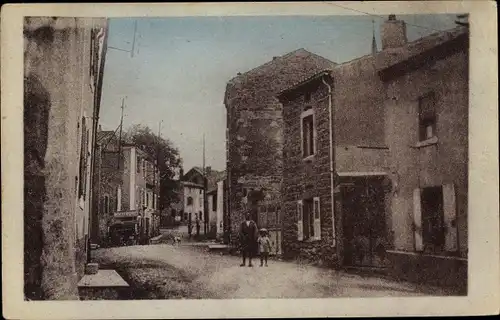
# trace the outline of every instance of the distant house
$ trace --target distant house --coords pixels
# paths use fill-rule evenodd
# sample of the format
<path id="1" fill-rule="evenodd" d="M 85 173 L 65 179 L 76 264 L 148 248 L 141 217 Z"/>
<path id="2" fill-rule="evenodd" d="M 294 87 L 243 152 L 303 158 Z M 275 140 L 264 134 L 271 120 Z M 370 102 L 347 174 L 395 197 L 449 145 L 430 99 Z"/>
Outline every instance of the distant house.
<path id="1" fill-rule="evenodd" d="M 205 219 L 204 210 L 204 176 L 201 168 L 194 167 L 181 176 L 181 186 L 183 194 L 183 221 L 187 222 L 191 221 L 193 227 L 198 219 L 202 225 Z"/>
<path id="2" fill-rule="evenodd" d="M 137 218 L 140 222 L 140 231 L 142 235 L 146 239 L 158 234 L 160 221 L 159 214 L 159 198 L 160 188 L 159 173 L 156 160 L 138 147 L 131 144 L 118 145 L 118 138 L 113 131 L 99 131 L 97 142 L 98 163 L 96 166 L 94 183 L 95 193 L 95 205 L 98 218 L 93 220 L 96 225 L 93 239 L 98 243 L 104 243 L 108 236 L 108 226 L 124 215 Z"/>
<path id="3" fill-rule="evenodd" d="M 285 257 L 297 257 L 339 266 L 388 268 L 399 278 L 463 287 L 467 279 L 467 151 L 468 73 L 468 31 L 464 28 L 458 28 L 428 36 L 413 42 L 407 43 L 405 24 L 391 15 L 382 27 L 382 50 L 303 79 L 281 92 L 279 97 L 283 105 L 284 130 L 283 195 L 283 249 Z"/>
<path id="4" fill-rule="evenodd" d="M 215 237 L 222 238 L 224 231 L 224 218 L 226 210 L 225 209 L 226 192 L 225 183 L 225 171 L 219 172 L 207 167 L 207 195 L 209 224 L 209 233 L 214 239 Z"/>
<path id="5" fill-rule="evenodd" d="M 302 78 L 310 76 L 326 68 L 333 68 L 336 64 L 324 58 L 303 49 L 300 49 L 278 57 L 274 57 L 271 61 L 245 73 L 241 74 L 230 80 L 227 85 L 224 99 L 227 115 L 226 145 L 227 151 L 227 174 L 229 202 L 228 209 L 232 243 L 237 247 L 239 225 L 243 220 L 246 212 L 251 212 L 253 218 L 259 225 L 263 222 L 258 213 L 264 200 L 279 203 L 281 199 L 281 189 L 283 161 L 283 129 L 282 106 L 276 97 L 277 93 L 295 83 Z M 280 213 L 272 212 L 273 216 Z"/>

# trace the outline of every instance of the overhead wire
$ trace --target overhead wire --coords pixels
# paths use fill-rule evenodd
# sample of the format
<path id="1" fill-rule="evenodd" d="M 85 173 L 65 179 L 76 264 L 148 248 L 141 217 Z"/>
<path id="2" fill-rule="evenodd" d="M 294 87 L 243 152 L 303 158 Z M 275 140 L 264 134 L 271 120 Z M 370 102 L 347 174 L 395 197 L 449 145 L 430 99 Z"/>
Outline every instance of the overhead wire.
<path id="1" fill-rule="evenodd" d="M 328 2 L 324 2 L 327 4 L 335 6 L 343 9 L 352 11 L 379 18 L 380 19 L 386 19 L 386 17 L 384 16 L 374 14 L 356 9 L 344 6 L 334 3 Z M 427 27 L 415 24 L 409 23 L 405 21 L 405 24 L 411 26 L 429 30 L 439 32 L 444 32 L 443 30 L 435 29 L 436 28 Z"/>

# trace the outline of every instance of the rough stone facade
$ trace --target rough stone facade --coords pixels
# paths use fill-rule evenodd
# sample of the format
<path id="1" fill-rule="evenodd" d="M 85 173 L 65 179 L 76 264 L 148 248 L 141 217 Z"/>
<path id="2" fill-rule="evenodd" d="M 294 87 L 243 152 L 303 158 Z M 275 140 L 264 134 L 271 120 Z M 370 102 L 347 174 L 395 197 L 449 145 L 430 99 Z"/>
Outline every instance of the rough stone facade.
<path id="1" fill-rule="evenodd" d="M 394 17 L 383 30 L 384 51 L 352 61 L 301 80 L 279 94 L 283 106 L 284 130 L 283 193 L 284 212 L 283 219 L 284 256 L 342 265 L 346 253 L 343 229 L 343 195 L 349 184 L 360 177 L 379 176 L 378 180 L 371 180 L 382 193 L 381 205 L 383 212 L 379 219 L 384 220 L 377 240 L 382 247 L 385 267 L 390 262 L 397 277 L 419 281 L 423 279 L 439 284 L 464 287 L 466 282 L 467 254 L 467 185 L 468 57 L 468 32 L 463 27 L 432 35 L 410 43 L 401 35 L 405 25 Z M 414 191 L 420 187 L 453 185 L 452 203 L 445 214 L 446 250 L 433 255 L 415 249 L 419 230 L 415 225 Z M 321 237 L 307 240 L 299 239 L 298 214 L 298 200 L 319 197 Z M 419 142 L 419 98 L 432 91 L 436 95 L 437 140 Z M 316 148 L 313 156 L 304 158 L 302 151 L 301 113 L 312 108 L 314 119 Z M 330 173 L 328 92 L 323 80 L 332 87 L 334 170 L 334 189 L 331 188 Z M 332 192 L 335 206 L 332 213 Z M 437 272 L 442 266 L 447 272 Z M 309 102 L 304 101 L 306 96 L 311 98 Z"/>
<path id="2" fill-rule="evenodd" d="M 276 97 L 277 92 L 287 87 L 303 77 L 311 75 L 323 69 L 335 66 L 333 62 L 313 54 L 303 49 L 299 49 L 283 56 L 274 58 L 269 62 L 230 80 L 227 86 L 224 101 L 227 113 L 227 174 L 229 199 L 229 221 L 232 245 L 238 247 L 237 232 L 246 212 L 252 211 L 256 220 L 257 203 L 265 198 L 269 198 L 279 202 L 281 198 L 282 167 L 283 157 L 283 132 L 282 107 Z"/>
<path id="3" fill-rule="evenodd" d="M 33 300 L 78 299 L 77 283 L 83 273 L 87 255 L 87 240 L 89 236 L 89 219 L 91 203 L 91 172 L 93 157 L 93 135 L 95 127 L 96 108 L 101 84 L 97 81 L 100 50 L 95 41 L 97 29 L 106 30 L 106 19 L 68 18 L 40 18 L 25 18 L 24 31 L 24 76 L 24 129 L 25 161 L 24 166 L 25 182 L 24 239 L 25 297 Z"/>

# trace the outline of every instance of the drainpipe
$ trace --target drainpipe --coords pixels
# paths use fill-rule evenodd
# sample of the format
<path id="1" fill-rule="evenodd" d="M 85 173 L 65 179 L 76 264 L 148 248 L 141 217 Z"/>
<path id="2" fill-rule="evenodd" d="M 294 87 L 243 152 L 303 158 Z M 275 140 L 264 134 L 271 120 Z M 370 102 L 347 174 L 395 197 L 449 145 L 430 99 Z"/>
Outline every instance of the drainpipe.
<path id="1" fill-rule="evenodd" d="M 94 184 L 94 172 L 96 165 L 96 160 L 97 140 L 96 138 L 99 120 L 100 107 L 102 92 L 102 87 L 104 74 L 105 60 L 107 51 L 108 31 L 108 21 L 107 18 L 104 27 L 105 32 L 103 40 L 102 53 L 102 57 L 100 63 L 98 78 L 95 80 L 94 106 L 92 144 L 92 154 L 93 156 L 90 169 L 91 183 L 89 198 L 91 205 L 88 220 L 88 224 L 87 253 L 87 263 L 91 263 L 91 241 L 93 218 L 97 218 L 98 204 L 94 207 L 94 202 L 95 192 L 93 184 Z"/>
<path id="2" fill-rule="evenodd" d="M 331 203 L 332 225 L 332 243 L 334 247 L 336 245 L 335 232 L 335 214 L 334 189 L 335 185 L 334 180 L 334 176 L 335 172 L 334 167 L 334 158 L 335 158 L 333 145 L 334 137 L 333 121 L 334 119 L 334 112 L 332 104 L 332 86 L 327 83 L 323 77 L 322 80 L 323 84 L 327 87 L 328 91 L 328 97 L 329 119 L 329 140 L 330 162 L 330 185 Z"/>

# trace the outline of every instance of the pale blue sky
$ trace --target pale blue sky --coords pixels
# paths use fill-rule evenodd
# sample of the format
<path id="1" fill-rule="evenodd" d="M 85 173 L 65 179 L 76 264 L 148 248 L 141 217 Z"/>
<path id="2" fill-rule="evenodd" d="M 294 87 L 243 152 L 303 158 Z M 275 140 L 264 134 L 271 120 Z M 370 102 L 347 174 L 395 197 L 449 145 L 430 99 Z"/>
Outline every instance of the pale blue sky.
<path id="1" fill-rule="evenodd" d="M 209 17 L 115 18 L 110 20 L 108 46 L 131 49 L 135 19 L 137 22 L 136 50 L 133 58 L 126 52 L 109 49 L 106 58 L 101 114 L 101 123 L 104 130 L 114 130 L 119 125 L 121 99 L 126 96 L 124 129 L 133 124 L 146 124 L 157 133 L 159 121 L 163 119 L 161 135 L 168 138 L 179 148 L 186 170 L 202 164 L 202 134 L 206 133 L 206 164 L 220 170 L 225 169 L 225 109 L 223 100 L 226 83 L 239 72 L 245 72 L 271 60 L 273 56 L 282 55 L 294 50 L 302 48 L 339 63 L 345 62 L 369 53 L 371 49 L 372 29 L 372 19 L 374 19 L 377 44 L 380 50 L 379 28 L 383 19 L 369 16 L 263 16 L 259 17 Z M 398 17 L 407 21 L 407 33 L 410 41 L 434 32 L 453 28 L 455 15 L 414 15 Z M 419 25 L 430 29 L 419 28 L 411 25 Z"/>

